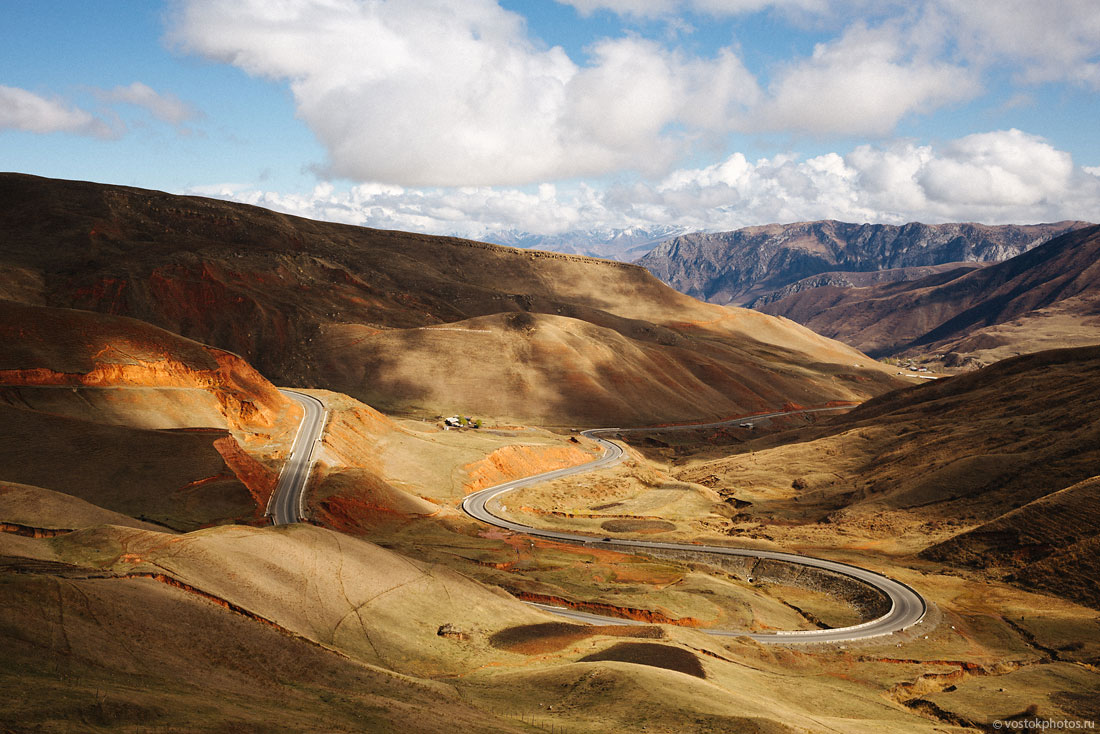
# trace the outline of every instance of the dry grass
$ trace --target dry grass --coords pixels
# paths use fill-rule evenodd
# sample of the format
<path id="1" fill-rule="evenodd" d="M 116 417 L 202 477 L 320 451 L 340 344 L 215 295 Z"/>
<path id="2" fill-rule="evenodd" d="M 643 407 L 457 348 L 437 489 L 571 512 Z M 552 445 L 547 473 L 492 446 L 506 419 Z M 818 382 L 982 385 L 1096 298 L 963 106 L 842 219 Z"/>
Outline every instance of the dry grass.
<path id="1" fill-rule="evenodd" d="M 459 701 L 448 687 L 395 675 L 222 608 L 193 593 L 147 579 L 89 578 L 41 571 L 13 573 L 0 569 L 0 641 L 5 651 L 0 662 L 0 681 L 8 693 L 0 704 L 0 719 L 9 731 L 106 731 L 136 734 L 153 730 L 200 732 L 314 732 L 411 731 L 444 734 L 458 730 L 487 733 L 518 731 L 522 728 Z"/>
<path id="2" fill-rule="evenodd" d="M 358 660 L 401 672 L 425 675 L 454 674 L 495 658 L 484 637 L 502 627 L 541 621 L 542 614 L 455 573 L 403 557 L 362 541 L 321 528 L 297 526 L 260 529 L 223 526 L 176 537 L 119 528 L 93 529 L 55 538 L 51 543 L 61 561 L 87 563 L 120 574 L 165 574 L 313 641 L 335 647 Z M 435 634 L 444 624 L 454 624 L 473 636 L 468 645 Z"/>
<path id="3" fill-rule="evenodd" d="M 32 530 L 72 530 L 104 524 L 109 524 L 153 530 L 164 530 L 151 524 L 138 521 L 129 516 L 107 510 L 71 495 L 43 488 L 8 482 L 0 482 L 0 523 L 23 527 Z"/>
<path id="4" fill-rule="evenodd" d="M 665 286 L 639 266 L 521 250 L 468 241 L 310 221 L 231 203 L 107 186 L 7 174 L 0 178 L 0 193 L 8 204 L 0 217 L 4 240 L 3 269 L 12 273 L 7 295 L 110 313 L 123 313 L 237 354 L 280 383 L 328 386 L 392 411 L 428 416 L 451 411 L 554 425 L 644 423 L 776 407 L 790 400 L 808 403 L 839 397 L 865 398 L 898 385 L 890 372 L 855 351 L 786 320 L 698 302 Z M 71 252 L 82 252 L 82 268 L 72 271 Z"/>

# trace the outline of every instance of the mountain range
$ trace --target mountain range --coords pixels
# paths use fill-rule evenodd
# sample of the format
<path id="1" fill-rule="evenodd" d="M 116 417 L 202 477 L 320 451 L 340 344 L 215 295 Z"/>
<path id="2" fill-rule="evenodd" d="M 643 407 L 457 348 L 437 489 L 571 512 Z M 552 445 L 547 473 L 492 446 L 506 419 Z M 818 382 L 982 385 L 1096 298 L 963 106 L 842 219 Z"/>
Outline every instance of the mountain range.
<path id="1" fill-rule="evenodd" d="M 502 230 L 486 232 L 480 239 L 494 243 L 526 249 L 534 249 L 610 259 L 626 262 L 633 262 L 667 239 L 683 234 L 685 229 L 675 226 L 638 227 L 614 228 L 575 229 L 552 235 L 540 235 L 514 230 Z"/>
<path id="2" fill-rule="evenodd" d="M 926 224 L 912 223 L 901 226 L 878 224 L 852 224 L 830 220 L 749 227 L 731 232 L 686 234 L 667 240 L 637 261 L 656 276 L 682 292 L 713 303 L 738 305 L 769 300 L 772 293 L 802 282 L 798 290 L 847 278 L 855 284 L 867 285 L 867 276 L 849 274 L 878 272 L 875 278 L 884 281 L 908 280 L 930 274 L 926 269 L 952 263 L 986 263 L 1006 260 L 1067 232 L 1087 225 L 1081 221 L 1034 225 Z M 804 280 L 822 275 L 819 280 Z"/>
<path id="3" fill-rule="evenodd" d="M 1093 226 L 1072 231 L 1005 261 L 983 267 L 965 266 L 945 270 L 918 280 L 854 287 L 829 285 L 802 290 L 757 307 L 764 312 L 785 316 L 874 355 L 942 355 L 947 367 L 990 364 L 1006 357 L 1049 349 L 1100 343 L 1100 227 Z"/>

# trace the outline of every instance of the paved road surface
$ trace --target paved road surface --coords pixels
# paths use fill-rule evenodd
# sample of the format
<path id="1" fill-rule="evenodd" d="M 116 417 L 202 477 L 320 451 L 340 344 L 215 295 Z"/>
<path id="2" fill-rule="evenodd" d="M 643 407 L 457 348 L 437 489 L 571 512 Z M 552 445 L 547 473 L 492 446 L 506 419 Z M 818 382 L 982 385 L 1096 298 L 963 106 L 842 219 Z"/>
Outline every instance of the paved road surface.
<path id="1" fill-rule="evenodd" d="M 312 452 L 316 442 L 320 439 L 325 424 L 326 412 L 323 404 L 318 399 L 300 392 L 280 389 L 282 393 L 302 406 L 304 414 L 292 446 L 290 457 L 284 465 L 277 485 L 268 504 L 267 514 L 275 525 L 288 524 L 301 521 L 304 514 L 303 499 L 312 464 Z"/>
<path id="2" fill-rule="evenodd" d="M 596 429 L 582 432 L 586 436 L 599 442 L 604 448 L 603 457 L 585 464 L 513 481 L 482 490 L 466 497 L 462 505 L 463 510 L 476 519 L 498 527 L 535 536 L 576 543 L 645 549 L 664 549 L 683 550 L 704 554 L 751 557 L 783 561 L 841 573 L 870 585 L 885 594 L 892 604 L 890 610 L 879 618 L 854 626 L 823 630 L 804 630 L 763 634 L 752 634 L 734 630 L 705 630 L 708 634 L 724 636 L 746 636 L 764 643 L 783 644 L 814 642 L 842 642 L 881 636 L 905 629 L 922 620 L 927 604 L 919 594 L 908 586 L 875 572 L 843 563 L 789 553 L 688 544 L 619 539 L 603 539 L 587 535 L 534 528 L 500 517 L 487 508 L 488 502 L 518 488 L 613 465 L 622 459 L 624 449 L 598 435 L 650 429 Z M 729 423 L 750 423 L 757 420 L 804 412 L 842 409 L 833 408 L 802 411 L 787 411 L 722 422 L 688 426 L 670 426 L 658 430 L 694 429 L 718 426 Z M 591 614 L 544 605 L 536 605 L 546 610 L 588 623 L 622 624 L 625 620 L 602 618 Z"/>
<path id="3" fill-rule="evenodd" d="M 613 546 L 646 549 L 667 549 L 778 560 L 835 571 L 860 580 L 882 591 L 891 601 L 891 609 L 882 617 L 863 624 L 845 628 L 783 632 L 768 634 L 749 634 L 735 630 L 706 630 L 709 634 L 729 636 L 744 635 L 765 643 L 838 642 L 885 635 L 911 626 L 922 618 L 926 608 L 924 600 L 911 588 L 872 571 L 836 562 L 788 553 L 686 544 L 616 539 Z M 326 414 L 323 404 L 314 397 L 292 390 L 280 390 L 284 395 L 300 404 L 304 412 L 292 449 L 268 506 L 268 514 L 275 525 L 299 522 L 303 516 L 303 497 L 312 464 L 312 452 L 324 429 Z M 471 494 L 464 501 L 462 507 L 468 514 L 486 523 L 521 533 L 570 542 L 601 545 L 608 541 L 586 535 L 533 528 L 495 515 L 486 506 L 488 501 L 520 487 L 611 466 L 620 462 L 624 454 L 620 446 L 605 439 L 599 435 L 651 429 L 597 429 L 582 432 L 605 447 L 603 456 L 588 463 L 509 482 Z M 663 427 L 659 430 L 685 430 L 714 427 L 731 423 L 750 423 L 760 420 L 798 413 L 846 409 L 840 407 L 799 411 L 786 411 L 715 423 Z M 589 624 L 622 624 L 631 622 L 545 605 L 536 606 Z"/>

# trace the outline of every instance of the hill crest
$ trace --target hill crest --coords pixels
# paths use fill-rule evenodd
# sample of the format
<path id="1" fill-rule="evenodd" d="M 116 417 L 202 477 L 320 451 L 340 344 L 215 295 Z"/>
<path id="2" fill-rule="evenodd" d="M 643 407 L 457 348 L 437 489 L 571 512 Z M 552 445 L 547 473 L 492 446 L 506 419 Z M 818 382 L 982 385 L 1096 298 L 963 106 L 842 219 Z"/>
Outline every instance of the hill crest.
<path id="1" fill-rule="evenodd" d="M 378 331 L 417 337 L 415 330 L 497 315 L 523 313 L 572 319 L 573 350 L 580 355 L 601 351 L 608 329 L 649 350 L 663 349 L 660 359 L 634 361 L 637 369 L 667 365 L 671 382 L 709 362 L 723 375 L 775 371 L 788 375 L 798 392 L 823 399 L 861 399 L 898 385 L 888 373 L 858 352 L 810 333 L 791 322 L 703 303 L 667 287 L 639 266 L 578 256 L 516 249 L 492 244 L 305 220 L 241 204 L 125 188 L 6 174 L 0 177 L 0 195 L 11 205 L 0 212 L 0 234 L 10 244 L 0 256 L 0 296 L 129 316 L 242 356 L 268 377 L 285 384 L 341 390 L 369 403 L 379 397 L 371 385 L 387 381 L 386 407 L 393 411 L 422 410 L 504 415 L 562 425 L 581 419 L 583 410 L 559 399 L 554 414 L 526 409 L 527 394 L 554 394 L 554 349 L 523 351 L 542 363 L 519 379 L 490 385 L 483 381 L 446 393 L 446 406 L 418 399 L 440 386 L 415 369 L 392 370 L 401 353 L 377 352 L 368 361 L 379 370 L 363 373 L 356 348 Z M 647 374 L 616 375 L 616 358 L 599 359 L 593 379 L 613 385 L 653 383 Z M 598 417 L 587 414 L 586 424 L 616 425 L 623 421 L 662 422 L 668 416 L 615 408 Z M 713 406 L 685 395 L 678 414 L 686 418 L 714 418 Z M 783 405 L 790 398 L 750 389 L 748 411 Z M 447 363 L 448 352 L 426 350 L 422 362 Z M 646 405 L 651 395 L 631 395 L 635 405 Z"/>

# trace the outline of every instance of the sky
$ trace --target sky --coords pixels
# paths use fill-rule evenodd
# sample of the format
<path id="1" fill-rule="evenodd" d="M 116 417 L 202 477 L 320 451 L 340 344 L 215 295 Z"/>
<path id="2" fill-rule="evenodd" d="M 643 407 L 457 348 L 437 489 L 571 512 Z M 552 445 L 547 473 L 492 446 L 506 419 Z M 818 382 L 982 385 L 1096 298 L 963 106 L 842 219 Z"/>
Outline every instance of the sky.
<path id="1" fill-rule="evenodd" d="M 220 197 L 314 218 L 387 228 L 476 237 L 512 231 L 539 235 L 644 228 L 720 231 L 761 224 L 822 219 L 881 223 L 975 221 L 996 224 L 1100 218 L 1100 2 L 1091 0 L 407 0 L 0 0 L 0 170 Z"/>

